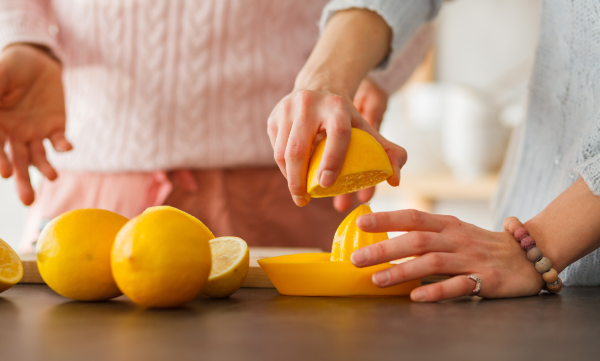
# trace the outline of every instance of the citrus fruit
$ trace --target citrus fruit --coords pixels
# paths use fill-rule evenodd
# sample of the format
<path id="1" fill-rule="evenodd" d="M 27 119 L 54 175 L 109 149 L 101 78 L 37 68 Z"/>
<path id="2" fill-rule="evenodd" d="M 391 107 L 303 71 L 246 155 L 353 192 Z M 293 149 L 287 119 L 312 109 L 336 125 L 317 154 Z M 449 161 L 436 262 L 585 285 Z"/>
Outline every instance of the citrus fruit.
<path id="1" fill-rule="evenodd" d="M 208 281 L 202 290 L 202 294 L 214 298 L 228 297 L 237 291 L 242 285 L 247 275 L 249 268 L 249 250 L 245 241 L 237 237 L 220 237 L 211 240 L 209 243 L 212 257 L 212 266 Z"/>
<path id="2" fill-rule="evenodd" d="M 170 210 L 173 211 L 178 212 L 183 215 L 184 215 L 196 223 L 201 228 L 203 235 L 209 239 L 216 238 L 213 234 L 200 220 L 193 216 L 181 210 L 174 207 L 164 205 L 162 206 L 156 206 L 147 208 L 142 214 L 147 214 L 158 211 Z"/>
<path id="3" fill-rule="evenodd" d="M 67 212 L 55 218 L 45 226 L 40 235 L 37 245 L 37 263 L 40 274 L 48 286 L 62 296 L 81 301 L 96 301 L 110 299 L 122 295 L 112 276 L 110 261 L 110 253 L 116 235 L 123 225 L 128 221 L 125 217 L 107 210 L 97 209 L 82 209 Z"/>
<path id="4" fill-rule="evenodd" d="M 18 255 L 4 240 L 0 239 L 0 293 L 12 287 L 22 279 L 23 275 L 23 265 Z"/>
<path id="5" fill-rule="evenodd" d="M 323 188 L 319 185 L 318 172 L 327 138 L 322 139 L 315 148 L 309 162 L 307 181 L 307 192 L 312 198 L 329 197 L 349 193 L 373 186 L 387 179 L 393 175 L 392 167 L 387 154 L 381 145 L 376 139 L 366 132 L 360 129 L 352 128 L 350 143 L 340 172 L 336 181 L 333 185 L 327 188 Z"/>
<path id="6" fill-rule="evenodd" d="M 112 252 L 111 261 L 114 279 L 123 293 L 134 302 L 145 307 L 167 308 L 180 306 L 196 297 L 206 282 L 211 268 L 211 255 L 208 241 L 215 237 L 200 221 L 181 211 L 168 206 L 160 209 L 154 209 L 130 220 L 117 235 Z"/>
<path id="7" fill-rule="evenodd" d="M 342 222 L 335 233 L 330 260 L 333 261 L 350 261 L 351 254 L 357 249 L 363 247 L 388 239 L 388 235 L 384 232 L 380 233 L 371 233 L 360 230 L 356 223 L 358 217 L 364 214 L 373 213 L 369 205 L 363 204 L 358 207 L 347 216 Z"/>

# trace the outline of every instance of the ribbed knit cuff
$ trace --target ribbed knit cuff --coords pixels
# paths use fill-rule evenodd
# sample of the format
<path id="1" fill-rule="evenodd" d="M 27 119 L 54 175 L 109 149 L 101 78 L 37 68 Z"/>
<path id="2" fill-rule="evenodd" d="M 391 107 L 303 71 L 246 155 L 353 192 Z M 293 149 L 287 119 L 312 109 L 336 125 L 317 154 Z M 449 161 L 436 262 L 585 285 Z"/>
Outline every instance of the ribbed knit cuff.
<path id="1" fill-rule="evenodd" d="M 599 154 L 587 159 L 583 162 L 577 165 L 575 169 L 578 172 L 595 195 L 600 196 L 600 154 Z"/>
<path id="2" fill-rule="evenodd" d="M 31 43 L 41 45 L 48 48 L 58 57 L 57 45 L 55 39 L 50 32 L 46 11 L 39 1 L 25 0 L 3 0 L 0 4 L 0 51 L 10 44 L 19 43 Z"/>
<path id="3" fill-rule="evenodd" d="M 327 4 L 323 10 L 320 22 L 320 29 L 322 33 L 330 18 L 338 11 L 354 8 L 361 8 L 370 10 L 377 13 L 385 20 L 392 30 L 391 54 L 378 65 L 379 70 L 387 66 L 389 59 L 401 51 L 408 41 L 415 33 L 420 26 L 434 18 L 438 12 L 443 0 L 332 0 Z"/>

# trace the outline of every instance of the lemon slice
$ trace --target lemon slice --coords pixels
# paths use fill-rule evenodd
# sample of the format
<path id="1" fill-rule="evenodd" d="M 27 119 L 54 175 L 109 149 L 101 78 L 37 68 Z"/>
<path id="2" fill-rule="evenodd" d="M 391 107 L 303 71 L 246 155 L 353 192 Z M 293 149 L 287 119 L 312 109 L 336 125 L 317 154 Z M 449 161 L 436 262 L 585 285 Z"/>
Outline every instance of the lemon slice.
<path id="1" fill-rule="evenodd" d="M 212 266 L 208 280 L 202 290 L 202 294 L 214 298 L 221 298 L 230 296 L 240 288 L 246 278 L 249 268 L 249 250 L 245 241 L 239 237 L 223 237 L 215 238 L 209 241 L 212 260 Z"/>
<path id="2" fill-rule="evenodd" d="M 19 257 L 13 249 L 4 241 L 0 238 L 0 293 L 12 287 L 22 279 L 23 275 L 23 266 Z"/>
<path id="3" fill-rule="evenodd" d="M 329 197 L 349 193 L 373 186 L 387 179 L 393 175 L 392 167 L 387 154 L 381 145 L 376 139 L 366 132 L 359 129 L 353 128 L 349 145 L 341 170 L 335 183 L 331 186 L 327 188 L 323 188 L 319 185 L 318 172 L 319 167 L 325 147 L 327 137 L 321 140 L 316 146 L 310 159 L 307 178 L 307 192 L 312 198 Z"/>

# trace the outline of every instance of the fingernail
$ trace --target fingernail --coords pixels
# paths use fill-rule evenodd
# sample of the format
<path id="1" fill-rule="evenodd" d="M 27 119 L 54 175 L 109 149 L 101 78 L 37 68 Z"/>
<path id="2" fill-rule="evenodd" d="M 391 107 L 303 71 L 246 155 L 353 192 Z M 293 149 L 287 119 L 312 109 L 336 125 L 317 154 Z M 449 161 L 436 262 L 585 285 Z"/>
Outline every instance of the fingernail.
<path id="1" fill-rule="evenodd" d="M 352 253 L 351 257 L 351 261 L 355 266 L 359 266 L 369 261 L 370 257 L 370 252 L 368 249 L 362 248 L 363 249 L 358 249 Z"/>
<path id="2" fill-rule="evenodd" d="M 371 215 L 367 214 L 368 215 L 363 215 L 359 217 L 357 221 L 360 228 L 363 229 L 370 229 L 374 227 L 375 227 L 375 217 Z"/>
<path id="3" fill-rule="evenodd" d="M 302 207 L 308 204 L 308 203 L 310 199 L 309 195 L 301 196 L 292 195 L 292 197 L 297 206 Z"/>
<path id="4" fill-rule="evenodd" d="M 372 282 L 378 286 L 383 286 L 389 281 L 390 277 L 389 271 L 385 270 L 384 271 L 378 272 L 372 275 Z"/>
<path id="5" fill-rule="evenodd" d="M 332 186 L 335 181 L 334 176 L 334 172 L 329 170 L 325 170 L 321 172 L 321 176 L 319 181 L 319 185 L 324 188 L 328 188 L 328 187 Z"/>
<path id="6" fill-rule="evenodd" d="M 415 302 L 425 302 L 427 295 L 426 291 L 419 289 L 411 293 L 411 299 Z"/>

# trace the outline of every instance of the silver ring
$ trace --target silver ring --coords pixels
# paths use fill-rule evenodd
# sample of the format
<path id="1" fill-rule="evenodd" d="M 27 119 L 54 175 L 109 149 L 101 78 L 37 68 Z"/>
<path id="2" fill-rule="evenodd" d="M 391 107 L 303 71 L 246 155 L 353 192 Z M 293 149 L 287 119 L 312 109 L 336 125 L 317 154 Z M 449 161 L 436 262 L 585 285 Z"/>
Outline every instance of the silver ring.
<path id="1" fill-rule="evenodd" d="M 475 287 L 471 293 L 470 296 L 476 296 L 480 292 L 482 285 L 482 280 L 476 276 L 472 274 L 470 274 L 466 277 L 476 282 L 476 286 Z"/>

